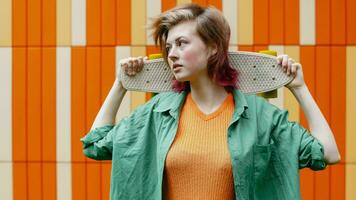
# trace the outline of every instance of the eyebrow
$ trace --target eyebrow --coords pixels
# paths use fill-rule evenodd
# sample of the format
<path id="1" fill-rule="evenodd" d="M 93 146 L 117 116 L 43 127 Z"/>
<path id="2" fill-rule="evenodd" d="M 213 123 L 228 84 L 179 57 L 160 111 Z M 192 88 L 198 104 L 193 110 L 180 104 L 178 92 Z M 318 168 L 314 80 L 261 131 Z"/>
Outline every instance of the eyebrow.
<path id="1" fill-rule="evenodd" d="M 180 36 L 173 41 L 177 41 L 181 39 L 182 38 L 184 38 L 184 36 Z M 169 45 L 172 43 L 166 42 L 166 46 L 168 44 Z"/>

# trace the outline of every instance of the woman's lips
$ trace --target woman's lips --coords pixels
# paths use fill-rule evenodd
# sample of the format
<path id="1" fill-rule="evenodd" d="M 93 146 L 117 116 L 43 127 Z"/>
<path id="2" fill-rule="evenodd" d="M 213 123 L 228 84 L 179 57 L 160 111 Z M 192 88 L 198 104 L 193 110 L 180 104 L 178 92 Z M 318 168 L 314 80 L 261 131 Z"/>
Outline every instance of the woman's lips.
<path id="1" fill-rule="evenodd" d="M 173 69 L 178 68 L 176 67 L 181 67 L 183 65 L 177 64 L 173 64 Z"/>

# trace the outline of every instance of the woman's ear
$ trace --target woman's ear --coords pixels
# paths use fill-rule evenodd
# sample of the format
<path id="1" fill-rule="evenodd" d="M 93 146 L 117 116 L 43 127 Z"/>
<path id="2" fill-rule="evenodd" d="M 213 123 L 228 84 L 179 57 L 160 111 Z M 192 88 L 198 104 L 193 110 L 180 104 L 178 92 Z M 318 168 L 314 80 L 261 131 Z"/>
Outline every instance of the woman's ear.
<path id="1" fill-rule="evenodd" d="M 217 52 L 217 46 L 218 45 L 214 44 L 210 47 L 210 56 L 212 56 L 216 54 Z"/>

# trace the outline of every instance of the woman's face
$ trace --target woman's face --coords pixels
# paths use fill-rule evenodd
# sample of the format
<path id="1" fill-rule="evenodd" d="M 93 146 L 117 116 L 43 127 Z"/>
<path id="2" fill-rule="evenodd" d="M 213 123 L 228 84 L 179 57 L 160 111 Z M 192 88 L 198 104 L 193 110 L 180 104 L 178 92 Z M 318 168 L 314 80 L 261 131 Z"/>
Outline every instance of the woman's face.
<path id="1" fill-rule="evenodd" d="M 196 80 L 199 76 L 208 76 L 207 70 L 207 66 L 208 58 L 212 55 L 211 48 L 205 45 L 196 31 L 196 22 L 192 21 L 187 21 L 178 24 L 169 30 L 168 36 L 166 42 L 167 58 L 171 69 L 176 79 L 177 80 L 182 82 L 185 81 L 192 81 Z"/>

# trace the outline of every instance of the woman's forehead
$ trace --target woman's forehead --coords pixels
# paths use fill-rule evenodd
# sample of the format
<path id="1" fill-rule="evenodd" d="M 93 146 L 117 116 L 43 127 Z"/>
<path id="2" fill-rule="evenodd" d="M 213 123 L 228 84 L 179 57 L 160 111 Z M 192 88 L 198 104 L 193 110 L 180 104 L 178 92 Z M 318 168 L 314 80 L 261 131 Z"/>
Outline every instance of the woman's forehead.
<path id="1" fill-rule="evenodd" d="M 188 22 L 183 22 L 176 25 L 169 30 L 168 35 L 166 42 L 166 43 L 170 43 L 181 37 L 191 38 L 192 37 L 196 36 L 196 22 L 192 21 L 186 21 Z"/>

